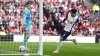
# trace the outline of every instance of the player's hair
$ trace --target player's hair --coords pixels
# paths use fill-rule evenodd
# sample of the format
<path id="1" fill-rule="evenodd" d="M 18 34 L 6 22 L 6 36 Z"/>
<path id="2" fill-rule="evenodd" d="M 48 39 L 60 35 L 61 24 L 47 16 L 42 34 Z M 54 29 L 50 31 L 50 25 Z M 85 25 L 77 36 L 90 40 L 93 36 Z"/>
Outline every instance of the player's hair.
<path id="1" fill-rule="evenodd" d="M 76 13 L 78 11 L 75 9 L 71 9 L 72 14 L 73 13 Z"/>
<path id="2" fill-rule="evenodd" d="M 24 6 L 27 7 L 28 5 L 33 3 L 33 1 L 27 1 Z"/>

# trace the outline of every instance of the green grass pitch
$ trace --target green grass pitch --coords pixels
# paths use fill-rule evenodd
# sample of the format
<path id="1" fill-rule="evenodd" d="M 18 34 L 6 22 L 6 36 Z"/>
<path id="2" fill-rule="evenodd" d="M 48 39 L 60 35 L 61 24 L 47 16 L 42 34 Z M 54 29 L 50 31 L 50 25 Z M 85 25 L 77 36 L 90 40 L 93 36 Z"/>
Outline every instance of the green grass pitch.
<path id="1" fill-rule="evenodd" d="M 100 44 L 93 44 L 87 43 L 89 44 L 83 43 L 82 43 L 75 45 L 72 43 L 64 43 L 61 48 L 59 53 L 58 54 L 54 54 L 51 52 L 55 50 L 57 45 L 59 44 L 57 43 L 45 43 L 44 46 L 44 54 L 50 55 L 53 56 L 100 56 Z"/>
<path id="2" fill-rule="evenodd" d="M 75 45 L 72 43 L 63 43 L 62 47 L 61 48 L 59 53 L 58 54 L 54 54 L 52 53 L 56 48 L 58 44 L 59 43 L 44 43 L 43 47 L 44 47 L 43 51 L 44 49 L 44 55 L 55 56 L 100 56 L 100 44 L 84 43 L 80 43 L 76 45 Z M 11 43 L 7 42 L 0 42 L 0 54 L 4 53 L 9 54 L 13 52 L 14 54 L 17 53 L 17 54 L 20 53 L 18 49 L 18 48 L 21 44 L 22 43 L 9 42 Z M 28 46 L 31 50 L 31 52 L 34 52 L 35 48 L 34 50 L 34 46 L 32 46 L 32 44 L 36 44 L 37 47 L 38 45 L 38 43 L 29 43 L 30 46 Z M 2 56 L 1 54 L 0 56 Z M 14 56 L 13 54 L 12 56 Z M 17 56 L 16 54 L 15 56 Z M 7 47 L 4 47 L 5 46 Z"/>

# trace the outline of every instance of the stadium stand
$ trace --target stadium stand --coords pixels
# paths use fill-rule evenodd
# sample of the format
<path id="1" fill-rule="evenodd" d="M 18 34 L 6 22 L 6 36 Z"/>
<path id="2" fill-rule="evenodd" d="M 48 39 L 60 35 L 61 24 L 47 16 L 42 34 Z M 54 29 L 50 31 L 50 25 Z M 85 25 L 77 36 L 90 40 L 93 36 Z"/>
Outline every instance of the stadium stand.
<path id="1" fill-rule="evenodd" d="M 61 20 L 65 18 L 68 11 L 70 11 L 71 8 L 76 8 L 78 10 L 78 14 L 80 14 L 80 22 L 75 24 L 73 29 L 72 34 L 74 36 L 83 36 L 96 35 L 96 32 L 95 31 L 98 26 L 100 23 L 99 16 L 100 16 L 98 13 L 98 18 L 96 14 L 94 14 L 91 8 L 86 5 L 85 4 L 83 0 L 79 0 L 77 1 L 71 2 L 71 0 L 64 0 L 60 1 L 54 0 L 53 1 L 49 0 L 44 0 L 43 7 L 44 14 L 43 19 L 43 26 L 44 32 L 43 30 L 44 35 L 59 35 L 61 32 L 63 27 L 63 23 L 62 25 Z M 25 1 L 28 1 L 26 0 L 22 1 L 23 0 L 0 0 L 0 30 L 1 30 L 6 33 L 9 34 L 22 34 L 22 27 L 25 28 L 24 24 L 23 26 L 22 23 L 24 5 Z M 32 22 L 33 29 L 32 27 L 32 33 L 30 34 L 38 35 L 39 33 L 39 19 L 38 21 L 39 17 L 38 17 L 39 15 L 38 10 L 39 6 L 38 4 L 38 0 L 34 0 L 35 2 L 31 5 L 32 19 L 33 24 Z M 96 17 L 94 16 L 96 15 Z"/>

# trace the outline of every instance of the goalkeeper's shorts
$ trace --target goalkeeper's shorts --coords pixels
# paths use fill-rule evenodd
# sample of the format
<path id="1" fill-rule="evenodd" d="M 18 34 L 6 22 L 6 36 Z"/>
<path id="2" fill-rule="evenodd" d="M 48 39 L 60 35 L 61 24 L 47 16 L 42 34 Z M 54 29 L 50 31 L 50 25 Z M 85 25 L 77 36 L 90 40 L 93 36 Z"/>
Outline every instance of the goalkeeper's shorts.
<path id="1" fill-rule="evenodd" d="M 26 25 L 26 29 L 25 33 L 30 33 L 31 29 L 32 29 L 31 26 L 32 25 Z"/>
<path id="2" fill-rule="evenodd" d="M 22 31 L 25 33 L 30 33 L 31 29 L 32 29 L 32 25 L 23 25 L 22 27 Z"/>

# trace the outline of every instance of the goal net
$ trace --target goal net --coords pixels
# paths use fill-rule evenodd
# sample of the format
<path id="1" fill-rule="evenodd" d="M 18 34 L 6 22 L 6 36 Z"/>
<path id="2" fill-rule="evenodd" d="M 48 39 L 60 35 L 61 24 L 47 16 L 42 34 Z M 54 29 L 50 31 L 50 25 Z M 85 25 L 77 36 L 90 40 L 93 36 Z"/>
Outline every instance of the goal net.
<path id="1" fill-rule="evenodd" d="M 30 38 L 28 39 L 27 46 L 29 50 L 29 51 L 24 52 L 20 52 L 19 49 L 19 47 L 23 45 L 24 37 L 24 35 L 22 33 L 22 27 L 24 27 L 21 23 L 23 22 L 21 21 L 23 17 L 23 13 L 22 13 L 24 9 L 24 5 L 25 1 L 29 1 L 28 0 L 24 0 L 24 3 L 23 0 L 21 1 L 17 1 L 13 0 L 9 1 L 6 0 L 5 2 L 0 1 L 0 9 L 1 7 L 0 14 L 0 54 L 1 56 L 4 55 L 22 55 L 26 54 L 33 55 L 43 55 L 43 51 L 42 48 L 43 50 L 42 43 L 43 45 L 42 40 L 42 34 L 43 36 L 42 32 L 43 33 L 42 29 L 42 25 L 37 25 L 36 23 L 42 24 L 41 23 L 43 22 L 40 20 L 43 20 L 38 18 L 43 18 L 43 9 L 42 11 L 43 7 L 42 8 L 43 4 L 42 2 L 40 7 L 39 5 L 39 7 L 38 9 L 38 5 L 39 4 L 35 3 L 37 0 L 32 4 L 34 5 L 31 5 L 31 8 L 33 8 L 33 10 L 31 10 L 32 21 L 33 29 L 32 27 Z M 40 0 L 38 1 L 43 2 L 44 1 Z M 36 10 L 39 9 L 40 8 L 41 11 Z M 37 21 L 34 19 L 38 19 Z M 40 38 L 39 36 L 40 34 Z"/>
<path id="2" fill-rule="evenodd" d="M 30 55 L 39 55 L 37 53 L 38 52 L 38 48 L 39 48 L 39 42 L 38 42 L 39 40 L 38 39 L 34 39 L 38 41 L 31 40 L 37 37 L 34 37 L 31 35 L 31 37 L 29 38 L 29 40 L 28 40 L 28 45 L 27 46 L 29 48 L 30 51 L 27 51 L 27 52 L 20 52 L 19 47 L 22 46 L 22 42 L 23 42 L 24 36 L 23 35 L 2 35 L 2 36 L 0 36 L 0 55 L 15 55 L 16 54 L 16 55 L 22 55 L 27 53 L 27 54 L 30 54 Z M 38 38 L 38 37 L 37 38 Z"/>

